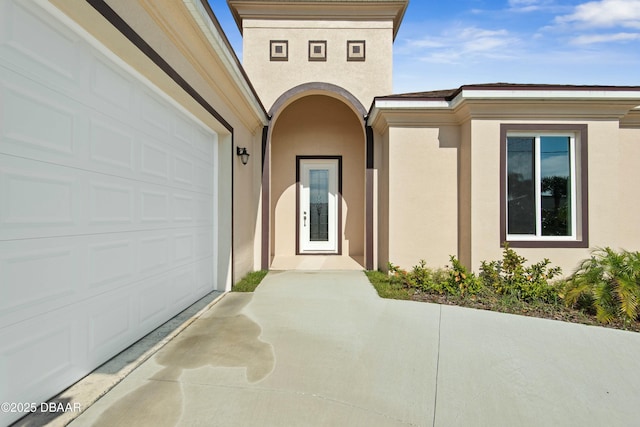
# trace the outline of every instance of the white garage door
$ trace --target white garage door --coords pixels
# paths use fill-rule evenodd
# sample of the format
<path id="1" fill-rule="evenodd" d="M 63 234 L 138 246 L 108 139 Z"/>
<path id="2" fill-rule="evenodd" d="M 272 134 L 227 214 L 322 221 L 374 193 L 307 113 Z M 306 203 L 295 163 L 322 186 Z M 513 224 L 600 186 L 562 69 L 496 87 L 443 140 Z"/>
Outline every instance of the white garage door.
<path id="1" fill-rule="evenodd" d="M 38 402 L 55 394 L 214 288 L 217 136 L 164 97 L 143 79 L 27 0 L 0 0 L 0 402 Z M 0 413 L 0 425 L 17 417 Z"/>

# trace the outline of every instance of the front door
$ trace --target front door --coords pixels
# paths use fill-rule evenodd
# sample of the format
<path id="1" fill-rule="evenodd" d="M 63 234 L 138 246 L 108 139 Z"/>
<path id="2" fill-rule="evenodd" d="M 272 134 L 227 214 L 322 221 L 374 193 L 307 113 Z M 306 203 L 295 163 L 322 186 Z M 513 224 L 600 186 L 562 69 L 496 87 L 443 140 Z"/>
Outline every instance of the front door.
<path id="1" fill-rule="evenodd" d="M 298 158 L 299 181 L 298 218 L 299 254 L 339 254 L 338 230 L 339 208 L 339 173 L 340 163 L 338 158 L 315 159 L 309 158 Z"/>

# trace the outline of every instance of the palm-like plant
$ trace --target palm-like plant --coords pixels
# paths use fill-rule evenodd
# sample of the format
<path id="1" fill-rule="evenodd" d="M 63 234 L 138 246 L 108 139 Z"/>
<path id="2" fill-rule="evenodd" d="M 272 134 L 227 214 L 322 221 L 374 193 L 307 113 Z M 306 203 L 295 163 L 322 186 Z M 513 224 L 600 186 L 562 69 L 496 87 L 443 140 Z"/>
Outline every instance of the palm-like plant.
<path id="1" fill-rule="evenodd" d="M 620 317 L 625 323 L 637 320 L 640 297 L 640 253 L 627 251 L 617 252 L 608 247 L 595 250 L 590 258 L 582 262 L 580 266 L 572 276 L 568 279 L 564 294 L 566 305 L 574 306 L 581 300 L 589 300 L 595 309 L 597 318 L 600 322 L 609 323 Z"/>

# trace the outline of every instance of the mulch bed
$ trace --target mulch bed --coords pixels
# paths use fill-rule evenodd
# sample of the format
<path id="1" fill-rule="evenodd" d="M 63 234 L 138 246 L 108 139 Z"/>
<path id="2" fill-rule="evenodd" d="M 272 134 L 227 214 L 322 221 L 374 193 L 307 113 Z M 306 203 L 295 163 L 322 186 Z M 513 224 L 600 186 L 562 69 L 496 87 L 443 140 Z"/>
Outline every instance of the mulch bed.
<path id="1" fill-rule="evenodd" d="M 511 304 L 502 303 L 499 298 L 485 297 L 472 297 L 461 298 L 444 295 L 416 292 L 412 295 L 411 300 L 425 302 L 447 305 L 453 305 L 485 310 L 542 318 L 553 320 L 626 330 L 636 332 L 640 332 L 640 322 L 637 321 L 629 325 L 625 325 L 620 321 L 604 324 L 598 322 L 596 318 L 579 310 L 568 308 L 563 305 L 537 304 L 530 304 L 519 302 Z"/>

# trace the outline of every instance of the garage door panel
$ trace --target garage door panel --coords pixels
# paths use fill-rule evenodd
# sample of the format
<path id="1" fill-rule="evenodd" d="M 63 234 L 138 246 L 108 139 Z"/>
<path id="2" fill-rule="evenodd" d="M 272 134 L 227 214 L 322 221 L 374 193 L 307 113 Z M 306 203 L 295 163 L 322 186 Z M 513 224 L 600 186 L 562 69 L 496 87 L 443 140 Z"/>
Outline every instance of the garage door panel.
<path id="1" fill-rule="evenodd" d="M 67 99 L 55 99 L 53 94 L 25 78 L 0 67 L 0 78 L 2 82 L 0 89 L 1 98 L 0 117 L 0 130 L 3 142 L 0 148 L 1 152 L 29 157 L 45 156 L 50 160 L 68 161 L 76 157 L 77 125 L 75 121 L 78 113 L 73 104 Z"/>
<path id="2" fill-rule="evenodd" d="M 139 294 L 137 299 L 139 308 L 138 312 L 140 325 L 144 329 L 151 329 L 165 318 L 166 313 L 169 309 L 168 302 L 168 291 L 171 281 L 171 277 L 167 276 L 155 277 L 153 279 L 144 281 L 140 289 Z"/>
<path id="3" fill-rule="evenodd" d="M 213 235 L 212 231 L 210 227 L 200 227 L 196 229 L 196 234 L 195 255 L 197 260 L 209 258 L 213 256 L 213 250 L 214 244 Z"/>
<path id="4" fill-rule="evenodd" d="M 11 328 L 0 327 L 0 342 L 6 343 L 0 347 L 0 365 L 12 369 L 0 372 L 0 400 L 11 401 L 18 396 L 27 396 L 26 401 L 42 401 L 107 360 L 124 347 L 145 335 L 166 320 L 191 304 L 194 298 L 201 297 L 210 291 L 212 276 L 209 260 L 202 260 L 168 272 L 162 275 L 151 277 L 124 288 L 114 289 L 108 292 L 52 311 L 41 310 Z M 45 353 L 47 358 L 39 359 Z"/>
<path id="5" fill-rule="evenodd" d="M 212 165 L 199 159 L 196 162 L 196 181 L 195 185 L 201 192 L 207 194 L 211 194 L 213 189 L 214 175 L 214 169 Z"/>
<path id="6" fill-rule="evenodd" d="M 158 230 L 207 226 L 213 227 L 213 202 L 210 195 L 195 191 L 180 190 L 164 185 L 147 183 L 64 166 L 0 154 L 0 205 L 0 240 L 49 237 L 88 234 L 111 233 L 140 230 Z"/>
<path id="7" fill-rule="evenodd" d="M 88 221 L 89 225 L 108 225 L 133 224 L 135 221 L 135 186 L 131 185 L 127 182 L 121 182 L 113 183 L 113 179 L 109 181 L 105 180 L 96 179 L 89 182 Z M 91 231 L 95 232 L 95 228 Z"/>
<path id="8" fill-rule="evenodd" d="M 15 65 L 28 74 L 45 77 L 53 83 L 62 87 L 73 90 L 78 87 L 81 56 L 78 55 L 79 38 L 72 32 L 61 26 L 53 25 L 45 19 L 32 12 L 39 8 L 29 2 L 23 2 L 0 0 L 0 16 L 3 22 L 2 29 L 0 33 L 0 54 L 7 62 Z"/>
<path id="9" fill-rule="evenodd" d="M 139 268 L 141 273 L 154 272 L 160 272 L 170 263 L 170 254 L 171 236 L 164 233 L 158 236 L 158 233 L 154 233 L 149 237 L 141 237 L 140 242 L 138 255 L 139 261 Z"/>
<path id="10" fill-rule="evenodd" d="M 188 146 L 194 146 L 194 139 L 196 131 L 187 121 L 180 117 L 176 117 L 174 121 L 173 135 L 175 138 L 175 140 L 187 145 Z"/>
<path id="11" fill-rule="evenodd" d="M 194 174 L 194 162 L 190 159 L 177 155 L 173 156 L 173 174 L 172 178 L 176 183 L 183 184 L 190 186 L 194 184 L 193 176 Z"/>
<path id="12" fill-rule="evenodd" d="M 89 139 L 90 154 L 89 155 L 92 162 L 114 166 L 119 169 L 123 169 L 120 175 L 118 172 L 116 176 L 127 177 L 131 177 L 134 170 L 134 151 L 135 137 L 132 131 L 120 123 L 113 121 L 109 122 L 99 119 L 91 119 L 89 129 L 90 134 Z"/>
<path id="13" fill-rule="evenodd" d="M 204 269 L 212 273 L 213 236 L 209 227 L 186 229 L 172 229 L 159 232 L 155 230 L 67 237 L 55 239 L 29 239 L 0 242 L 0 283 L 9 285 L 0 287 L 0 329 L 62 306 L 68 306 L 70 310 L 76 309 L 86 300 L 120 289 L 134 289 L 140 286 L 143 282 L 168 275 L 174 270 L 189 268 Z M 213 276 L 209 275 L 205 287 L 209 291 L 213 289 Z M 204 285 L 193 289 L 205 289 Z"/>
<path id="14" fill-rule="evenodd" d="M 190 305 L 189 297 L 185 298 L 188 293 L 203 296 L 211 291 L 210 284 L 213 279 L 213 272 L 207 260 L 203 259 L 183 266 L 168 273 L 142 281 L 132 294 L 136 294 L 137 319 L 141 326 L 149 331 L 157 326 L 156 320 L 176 314 Z"/>
<path id="15" fill-rule="evenodd" d="M 88 337 L 88 350 L 91 359 L 98 363 L 102 362 L 112 356 L 114 348 L 123 348 L 135 337 L 136 331 L 133 320 L 131 299 L 130 295 L 119 290 L 99 299 L 95 299 L 89 302 L 87 311 Z"/>
<path id="16" fill-rule="evenodd" d="M 107 360 L 124 347 L 152 330 L 164 321 L 187 307 L 195 296 L 200 297 L 209 292 L 212 275 L 209 261 L 202 260 L 141 281 L 133 287 L 114 289 L 105 294 L 97 295 L 83 301 L 82 305 L 72 310 L 67 303 L 54 310 L 38 310 L 37 317 L 33 316 L 17 324 L 12 328 L 0 328 L 0 342 L 6 343 L 0 349 L 0 366 L 11 367 L 10 372 L 3 373 L 3 380 L 0 384 L 7 385 L 0 395 L 6 402 L 23 391 L 48 389 L 52 386 L 61 388 L 68 383 L 70 376 L 76 378 L 85 365 L 96 366 Z M 30 395 L 35 399 L 47 399 L 52 392 L 42 395 Z M 64 298 L 65 303 L 72 302 L 71 298 Z M 44 360 L 39 357 L 44 354 L 48 355 Z"/>
<path id="17" fill-rule="evenodd" d="M 190 295 L 192 293 L 196 290 L 196 270 L 194 264 L 189 264 L 174 270 L 172 283 L 169 291 L 170 299 L 174 308 L 179 310 L 189 305 Z"/>
<path id="18" fill-rule="evenodd" d="M 196 129 L 193 140 L 195 149 L 204 156 L 198 157 L 202 160 L 207 160 L 210 165 L 215 157 L 214 149 L 217 143 L 217 135 L 213 135 L 214 141 L 211 140 L 212 136 L 207 133 L 205 133 L 200 129 Z M 210 142 L 214 142 L 213 144 Z"/>
<path id="19" fill-rule="evenodd" d="M 194 223 L 195 219 L 194 217 L 195 199 L 195 195 L 184 192 L 173 192 L 172 194 L 173 222 L 180 224 L 187 224 Z"/>
<path id="20" fill-rule="evenodd" d="M 141 173 L 145 175 L 143 179 L 146 180 L 153 180 L 156 182 L 164 183 L 168 182 L 170 178 L 169 169 L 170 160 L 171 158 L 168 150 L 149 141 L 144 141 L 141 143 L 140 166 Z"/>
<path id="21" fill-rule="evenodd" d="M 77 27 L 68 28 L 50 12 L 28 0 L 0 0 L 0 284 L 0 401 L 38 401 L 49 398 L 215 288 L 217 241 L 217 135 L 90 37 Z M 14 420 L 13 414 L 0 414 L 0 425 Z"/>
<path id="22" fill-rule="evenodd" d="M 28 320 L 15 329 L 0 329 L 0 342 L 5 343 L 0 348 L 0 366 L 11 368 L 0 370 L 0 400 L 12 402 L 21 396 L 28 396 L 34 400 L 18 400 L 21 401 L 42 401 L 50 397 L 52 393 L 42 386 L 49 383 L 56 384 L 67 383 L 82 374 L 77 361 L 86 358 L 86 342 L 82 343 L 79 338 L 84 337 L 82 325 L 78 323 L 71 313 L 60 310 L 53 312 L 44 313 L 41 317 Z"/>
<path id="23" fill-rule="evenodd" d="M 28 234 L 38 234 L 47 228 L 68 228 L 79 224 L 79 216 L 80 202 L 76 196 L 80 191 L 80 184 L 75 173 L 65 169 L 42 164 L 41 167 L 33 162 L 0 154 L 0 197 L 2 201 L 0 205 L 0 239 L 6 239 L 22 230 L 28 231 Z"/>
<path id="24" fill-rule="evenodd" d="M 21 322 L 14 328 L 0 328 L 0 342 L 5 343 L 0 349 L 0 366 L 12 367 L 8 370 L 0 370 L 0 401 L 11 401 L 18 396 L 31 396 L 27 401 L 39 401 L 49 398 L 55 390 L 59 390 L 86 373 L 89 369 L 103 363 L 115 354 L 114 348 L 120 349 L 151 331 L 164 321 L 190 305 L 194 296 L 201 297 L 211 290 L 202 287 L 199 293 L 192 293 L 199 290 L 198 282 L 203 283 L 207 278 L 211 279 L 208 261 L 200 261 L 169 272 L 161 276 L 143 280 L 129 288 L 112 290 L 107 294 L 94 297 L 84 301 L 77 309 L 66 307 L 44 313 Z M 48 357 L 40 358 L 44 353 Z"/>
<path id="25" fill-rule="evenodd" d="M 195 263 L 194 265 L 196 280 L 196 293 L 203 295 L 211 291 L 210 285 L 213 281 L 214 283 L 213 270 L 207 261 L 208 256 Z"/>
<path id="26" fill-rule="evenodd" d="M 199 226 L 208 225 L 213 214 L 214 210 L 214 204 L 211 198 L 204 196 L 200 194 L 196 194 L 195 197 L 196 208 L 195 215 L 195 224 Z"/>
<path id="27" fill-rule="evenodd" d="M 152 134 L 173 134 L 172 123 L 175 119 L 169 109 L 159 100 L 153 95 L 146 91 L 140 91 L 140 97 L 139 114 L 143 124 L 147 125 L 145 128 Z"/>
<path id="28" fill-rule="evenodd" d="M 194 142 L 188 143 L 161 129 L 136 121 L 136 112 L 124 110 L 123 106 L 107 109 L 93 98 L 89 105 L 71 96 L 52 89 L 43 82 L 34 81 L 9 70 L 0 67 L 2 106 L 0 110 L 0 130 L 3 141 L 0 152 L 13 155 L 126 178 L 213 194 L 213 165 L 215 161 L 213 145 L 217 140 L 214 133 L 204 133 L 196 126 L 191 125 Z M 172 127 L 178 123 L 183 127 L 186 120 L 179 112 L 175 112 L 173 117 L 166 120 L 166 125 Z"/>
<path id="29" fill-rule="evenodd" d="M 3 123 L 0 153 L 16 157 L 25 158 L 60 166 L 106 175 L 110 179 L 114 177 L 193 192 L 199 192 L 209 196 L 213 194 L 214 179 L 212 166 L 207 162 L 195 157 L 195 151 L 189 158 L 186 152 L 160 144 L 129 130 L 126 126 L 102 118 L 94 119 L 87 125 L 89 137 L 83 138 L 83 115 L 73 113 L 71 109 L 60 108 L 36 99 L 28 100 L 23 107 L 15 107 L 20 101 L 13 102 L 13 99 L 22 99 L 28 95 L 14 93 L 3 99 L 5 116 L 0 118 Z M 20 118 L 30 110 L 35 116 L 27 120 Z M 47 167 L 37 164 L 34 168 Z M 147 141 L 139 144 L 140 139 Z M 49 122 L 57 124 L 49 126 Z"/>
<path id="30" fill-rule="evenodd" d="M 134 274 L 135 255 L 136 251 L 131 233 L 122 234 L 119 239 L 113 240 L 109 238 L 105 239 L 100 239 L 104 236 L 91 236 L 101 240 L 97 243 L 92 243 L 88 245 L 88 288 L 99 288 L 107 286 L 111 288 L 121 286 L 127 282 L 132 281 Z"/>
<path id="31" fill-rule="evenodd" d="M 166 223 L 170 222 L 169 209 L 169 203 L 170 193 L 167 188 L 160 187 L 160 188 L 151 186 L 147 184 L 148 185 L 142 185 L 139 198 L 141 206 L 140 211 L 140 222 L 143 224 L 151 224 Z"/>
<path id="32" fill-rule="evenodd" d="M 79 280 L 73 263 L 78 260 L 77 249 L 72 246 L 65 246 L 46 248 L 42 248 L 36 245 L 29 245 L 33 248 L 23 248 L 12 251 L 5 251 L 0 256 L 0 283 L 8 284 L 12 277 L 20 277 L 20 286 L 0 286 L 0 313 L 5 313 L 43 302 L 67 299 L 77 291 Z"/>
<path id="33" fill-rule="evenodd" d="M 140 171 L 138 178 L 143 181 L 169 185 L 175 188 L 194 190 L 209 194 L 213 193 L 213 158 L 205 159 L 204 154 L 192 147 L 184 145 L 178 147 L 172 144 L 163 144 L 161 139 L 152 139 L 146 135 L 140 135 L 139 151 L 135 151 L 136 161 L 136 170 Z M 215 139 L 212 135 L 207 143 L 211 145 Z"/>
<path id="34" fill-rule="evenodd" d="M 115 117 L 124 121 L 126 121 L 127 114 L 134 110 L 133 107 L 135 88 L 134 84 L 130 77 L 125 74 L 118 68 L 99 57 L 94 57 L 90 62 L 91 75 L 89 84 L 90 86 L 90 94 L 88 101 L 96 110 L 103 111 L 112 111 L 116 106 Z M 105 100 L 108 104 L 101 102 Z"/>
<path id="35" fill-rule="evenodd" d="M 180 233 L 175 236 L 174 241 L 174 262 L 178 265 L 182 264 L 186 262 L 192 258 L 194 253 L 194 237 L 193 233 Z"/>

